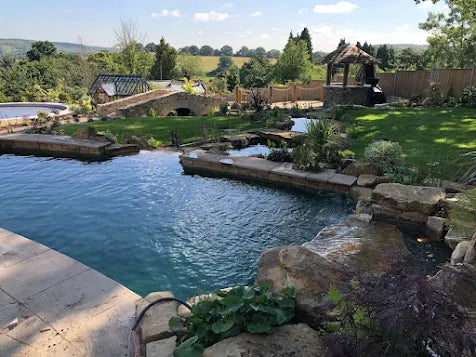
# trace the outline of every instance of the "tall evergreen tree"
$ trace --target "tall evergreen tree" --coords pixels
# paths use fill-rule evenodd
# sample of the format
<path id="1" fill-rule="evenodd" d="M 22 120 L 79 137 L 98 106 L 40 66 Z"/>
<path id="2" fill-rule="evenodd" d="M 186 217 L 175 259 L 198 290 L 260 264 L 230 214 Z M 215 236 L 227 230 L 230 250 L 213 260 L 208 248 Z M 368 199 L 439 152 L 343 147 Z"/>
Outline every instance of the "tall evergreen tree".
<path id="1" fill-rule="evenodd" d="M 156 48 L 155 62 L 151 70 L 151 74 L 152 78 L 160 80 L 165 79 L 169 79 L 173 78 L 175 70 L 176 64 L 177 54 L 176 50 L 165 41 L 163 36 Z"/>
<path id="2" fill-rule="evenodd" d="M 302 40 L 306 42 L 309 55 L 309 57 L 312 61 L 313 48 L 311 36 L 307 27 L 305 27 L 301 33 L 300 36 L 300 40 Z"/>

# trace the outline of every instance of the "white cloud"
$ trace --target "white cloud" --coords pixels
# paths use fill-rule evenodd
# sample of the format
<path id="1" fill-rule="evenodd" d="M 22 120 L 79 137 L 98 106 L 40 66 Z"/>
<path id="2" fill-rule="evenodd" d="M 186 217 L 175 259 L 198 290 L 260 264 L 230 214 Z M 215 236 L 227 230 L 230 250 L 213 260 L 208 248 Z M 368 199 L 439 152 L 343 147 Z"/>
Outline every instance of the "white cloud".
<path id="1" fill-rule="evenodd" d="M 261 16 L 264 14 L 260 11 L 257 11 L 252 13 L 248 16 L 255 17 Z"/>
<path id="2" fill-rule="evenodd" d="M 332 14 L 345 13 L 350 12 L 359 7 L 355 4 L 348 1 L 340 1 L 334 4 L 319 5 L 315 5 L 314 9 L 312 10 L 316 13 L 325 14 Z"/>
<path id="3" fill-rule="evenodd" d="M 265 33 L 263 33 L 260 37 L 263 39 L 267 39 L 271 37 L 269 34 Z"/>
<path id="4" fill-rule="evenodd" d="M 223 13 L 212 11 L 211 11 L 207 13 L 195 13 L 194 17 L 196 21 L 202 22 L 217 21 L 222 21 L 226 20 L 229 16 L 229 14 L 227 13 Z"/>
<path id="5" fill-rule="evenodd" d="M 274 32 L 279 30 L 279 28 L 275 27 L 274 27 L 270 30 L 274 31 Z"/>
<path id="6" fill-rule="evenodd" d="M 306 8 L 302 8 L 300 9 L 296 12 L 300 15 L 301 15 L 308 11 L 308 9 Z"/>
<path id="7" fill-rule="evenodd" d="M 415 27 L 407 25 L 403 25 L 392 28 L 383 29 L 378 31 L 366 30 L 359 28 L 346 28 L 333 25 L 324 24 L 319 26 L 310 27 L 311 37 L 319 40 L 315 43 L 314 47 L 318 50 L 325 51 L 330 51 L 335 50 L 340 39 L 345 38 L 346 42 L 355 43 L 358 41 L 362 42 L 366 41 L 372 44 L 400 44 L 404 43 L 425 44 L 427 36 L 426 32 Z"/>
<path id="8" fill-rule="evenodd" d="M 165 9 L 160 13 L 152 13 L 151 16 L 154 17 L 172 17 L 176 18 L 181 17 L 181 10 L 177 9 L 171 10 Z"/>
<path id="9" fill-rule="evenodd" d="M 421 9 L 426 9 L 430 8 L 434 6 L 433 2 L 430 0 L 425 0 L 427 1 L 423 1 L 418 4 L 417 7 Z"/>

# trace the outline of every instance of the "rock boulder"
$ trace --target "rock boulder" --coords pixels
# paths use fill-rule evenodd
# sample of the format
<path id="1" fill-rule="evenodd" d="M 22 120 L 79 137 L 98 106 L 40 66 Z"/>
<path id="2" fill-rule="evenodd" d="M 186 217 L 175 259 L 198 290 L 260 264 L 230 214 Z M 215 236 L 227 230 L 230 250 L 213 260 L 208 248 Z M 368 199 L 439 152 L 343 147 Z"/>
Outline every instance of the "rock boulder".
<path id="1" fill-rule="evenodd" d="M 342 223 L 325 228 L 311 241 L 300 247 L 292 246 L 271 249 L 262 254 L 258 265 L 257 280 L 271 281 L 274 291 L 279 291 L 288 285 L 296 288 L 297 315 L 300 321 L 303 321 L 316 328 L 326 312 L 327 294 L 330 284 L 343 289 L 348 283 L 354 273 L 380 276 L 389 270 L 393 264 L 404 260 L 409 254 L 404 244 L 402 235 L 395 227 L 380 223 L 370 223 L 366 216 L 355 216 Z"/>
<path id="2" fill-rule="evenodd" d="M 272 333 L 268 335 L 252 334 L 247 333 L 223 340 L 205 350 L 202 357 L 263 357 L 267 356 L 280 357 L 310 357 L 323 356 L 325 351 L 321 337 L 317 332 L 305 324 L 287 325 L 274 329 Z"/>
<path id="3" fill-rule="evenodd" d="M 383 170 L 379 165 L 362 161 L 355 161 L 344 169 L 342 172 L 344 174 L 358 177 L 365 174 L 368 175 L 380 176 L 383 174 Z"/>
<path id="4" fill-rule="evenodd" d="M 396 183 L 385 183 L 377 185 L 372 194 L 372 198 L 374 202 L 386 208 L 394 209 L 406 212 L 414 212 L 429 216 L 436 212 L 438 203 L 441 199 L 445 197 L 444 189 L 432 187 L 416 186 L 404 185 Z"/>

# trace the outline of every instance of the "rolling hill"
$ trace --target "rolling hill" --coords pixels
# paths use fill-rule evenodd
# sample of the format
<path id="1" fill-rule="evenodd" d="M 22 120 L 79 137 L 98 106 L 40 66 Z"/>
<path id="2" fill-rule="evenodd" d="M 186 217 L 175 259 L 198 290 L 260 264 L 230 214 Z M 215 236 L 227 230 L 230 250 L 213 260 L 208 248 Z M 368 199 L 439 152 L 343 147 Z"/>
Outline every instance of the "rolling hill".
<path id="1" fill-rule="evenodd" d="M 31 44 L 36 41 L 31 40 L 17 39 L 0 39 L 0 55 L 9 55 L 16 58 L 25 56 L 27 52 L 31 48 Z M 70 54 L 82 54 L 86 55 L 97 52 L 104 51 L 116 51 L 112 48 L 93 46 L 83 46 L 79 44 L 68 43 L 60 42 L 53 42 L 58 51 Z"/>

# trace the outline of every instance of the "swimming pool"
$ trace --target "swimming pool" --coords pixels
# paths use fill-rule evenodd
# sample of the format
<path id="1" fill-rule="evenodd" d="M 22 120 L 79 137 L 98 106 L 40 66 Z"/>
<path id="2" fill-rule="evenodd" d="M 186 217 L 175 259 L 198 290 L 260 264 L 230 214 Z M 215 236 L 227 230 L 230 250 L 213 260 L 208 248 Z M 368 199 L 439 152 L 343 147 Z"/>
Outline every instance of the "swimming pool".
<path id="1" fill-rule="evenodd" d="M 0 119 L 25 118 L 36 116 L 39 111 L 45 112 L 49 114 L 54 111 L 63 112 L 69 108 L 65 105 L 56 103 L 0 103 Z"/>
<path id="2" fill-rule="evenodd" d="M 251 184 L 225 179 L 183 175 L 177 153 L 145 151 L 136 156 L 122 157 L 109 161 L 89 164 L 72 160 L 12 156 L 6 155 L 0 156 L 0 227 L 23 235 L 68 255 L 99 271 L 142 295 L 155 291 L 172 290 L 177 296 L 182 298 L 223 287 L 249 283 L 255 278 L 256 266 L 260 253 L 269 248 L 285 245 L 300 244 L 310 240 L 325 226 L 342 221 L 353 211 L 353 204 L 347 197 L 334 194 L 301 192 L 257 184 Z"/>

